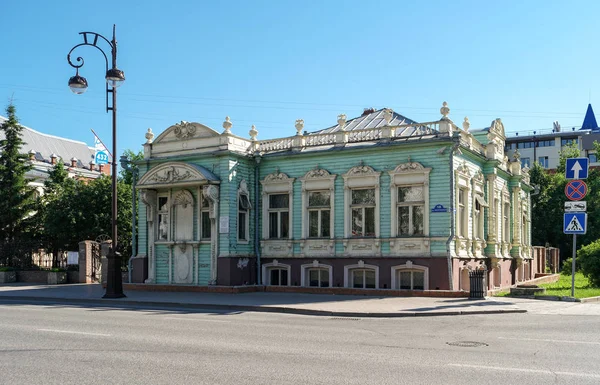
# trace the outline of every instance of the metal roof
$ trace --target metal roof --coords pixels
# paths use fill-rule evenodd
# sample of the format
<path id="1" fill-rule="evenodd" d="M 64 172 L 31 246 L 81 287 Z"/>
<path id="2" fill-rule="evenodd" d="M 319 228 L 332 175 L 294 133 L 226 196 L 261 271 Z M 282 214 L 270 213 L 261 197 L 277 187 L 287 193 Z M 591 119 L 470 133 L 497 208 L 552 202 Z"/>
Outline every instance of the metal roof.
<path id="1" fill-rule="evenodd" d="M 32 150 L 36 152 L 36 160 L 50 162 L 50 158 L 51 154 L 55 154 L 62 159 L 65 164 L 69 165 L 71 158 L 75 157 L 81 162 L 78 162 L 79 167 L 85 167 L 93 158 L 94 154 L 94 150 L 87 145 L 86 143 L 56 136 L 41 133 L 30 128 L 20 125 L 24 128 L 22 132 L 22 139 L 25 144 L 21 150 L 24 153 L 28 153 Z M 0 125 L 4 123 L 7 119 L 4 117 L 0 116 Z M 4 133 L 0 129 L 0 140 L 4 138 Z"/>
<path id="2" fill-rule="evenodd" d="M 384 119 L 384 112 L 385 108 L 384 108 L 362 115 L 362 116 L 347 120 L 344 126 L 344 131 L 349 132 L 355 130 L 357 130 L 382 127 L 388 125 Z M 393 117 L 388 126 L 396 126 L 406 124 L 417 124 L 419 123 L 407 118 L 393 111 Z M 316 134 L 326 134 L 340 131 L 341 127 L 338 124 L 322 130 L 307 133 L 307 135 Z M 410 136 L 416 129 L 412 127 L 399 134 L 403 136 Z"/>

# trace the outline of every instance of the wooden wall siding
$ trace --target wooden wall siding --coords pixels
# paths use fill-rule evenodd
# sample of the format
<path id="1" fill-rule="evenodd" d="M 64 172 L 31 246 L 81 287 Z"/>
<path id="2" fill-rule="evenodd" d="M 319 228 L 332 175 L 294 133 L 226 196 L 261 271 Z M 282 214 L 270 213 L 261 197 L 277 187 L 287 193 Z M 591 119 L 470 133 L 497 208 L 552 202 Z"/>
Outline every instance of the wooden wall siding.
<path id="1" fill-rule="evenodd" d="M 198 270 L 198 285 L 208 285 L 210 278 L 210 243 L 203 243 L 199 245 Z"/>
<path id="2" fill-rule="evenodd" d="M 155 245 L 156 272 L 156 283 L 169 283 L 169 245 Z"/>
<path id="3" fill-rule="evenodd" d="M 335 238 L 341 240 L 344 236 L 344 181 L 342 175 L 348 172 L 351 168 L 360 164 L 361 160 L 367 165 L 382 173 L 380 177 L 380 206 L 378 210 L 380 217 L 380 238 L 389 238 L 391 232 L 390 213 L 391 208 L 390 187 L 390 178 L 388 171 L 394 170 L 397 165 L 407 162 L 410 155 L 410 162 L 419 162 L 425 167 L 432 168 L 430 175 L 430 209 L 437 204 L 442 204 L 446 207 L 450 207 L 450 200 L 448 192 L 449 184 L 448 154 L 439 155 L 435 152 L 442 146 L 416 147 L 415 146 L 380 148 L 376 151 L 350 150 L 312 154 L 295 154 L 291 156 L 281 156 L 265 157 L 262 161 L 260 167 L 260 181 L 277 169 L 293 178 L 301 178 L 310 170 L 318 166 L 336 175 L 334 196 L 335 200 L 334 225 Z M 302 211 L 302 183 L 296 179 L 293 186 L 294 199 L 293 204 L 293 219 L 292 232 L 294 240 L 301 239 L 302 233 L 301 215 Z M 430 215 L 429 232 L 431 237 L 447 237 L 449 233 L 449 221 L 450 217 L 448 213 L 427 213 Z M 445 256 L 445 239 L 433 241 L 431 245 L 431 251 Z M 335 255 L 344 255 L 344 249 L 341 242 L 335 242 Z M 386 240 L 381 246 L 382 251 L 389 256 L 389 244 Z M 294 254 L 300 253 L 299 245 L 294 245 Z"/>

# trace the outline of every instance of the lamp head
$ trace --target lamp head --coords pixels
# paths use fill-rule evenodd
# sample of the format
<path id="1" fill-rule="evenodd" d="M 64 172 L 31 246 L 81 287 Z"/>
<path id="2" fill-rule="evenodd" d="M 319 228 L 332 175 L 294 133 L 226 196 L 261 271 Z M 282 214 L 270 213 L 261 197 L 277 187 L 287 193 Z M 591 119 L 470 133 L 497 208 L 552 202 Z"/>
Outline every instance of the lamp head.
<path id="1" fill-rule="evenodd" d="M 71 91 L 76 94 L 80 94 L 84 93 L 87 89 L 88 88 L 88 84 L 87 80 L 83 77 L 78 75 L 78 72 L 76 75 L 70 78 L 68 84 Z"/>
<path id="2" fill-rule="evenodd" d="M 116 88 L 120 86 L 125 80 L 124 72 L 116 68 L 112 68 L 107 71 L 106 76 L 106 80 L 108 84 L 114 88 Z"/>

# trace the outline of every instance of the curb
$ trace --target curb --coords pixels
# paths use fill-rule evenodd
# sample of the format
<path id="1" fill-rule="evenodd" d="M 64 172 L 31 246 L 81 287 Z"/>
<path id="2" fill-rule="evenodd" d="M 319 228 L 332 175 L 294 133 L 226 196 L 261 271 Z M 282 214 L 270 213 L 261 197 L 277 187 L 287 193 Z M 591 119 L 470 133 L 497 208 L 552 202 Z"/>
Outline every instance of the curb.
<path id="1" fill-rule="evenodd" d="M 146 301 L 140 301 L 117 299 L 88 299 L 18 296 L 4 296 L 0 295 L 0 300 L 15 301 L 21 300 L 52 303 L 91 304 L 108 307 L 116 305 L 132 305 L 163 308 L 195 309 L 200 310 L 225 310 L 292 314 L 317 316 L 359 318 L 392 318 L 415 317 L 450 316 L 465 315 L 506 314 L 515 313 L 527 313 L 526 309 L 512 309 L 452 311 L 428 312 L 388 312 L 376 313 L 333 311 L 295 308 L 276 306 L 244 305 L 206 304 L 197 304 L 170 302 Z"/>
<path id="2" fill-rule="evenodd" d="M 584 303 L 589 302 L 600 302 L 600 296 L 598 296 L 594 297 L 582 298 L 581 297 L 580 302 Z"/>

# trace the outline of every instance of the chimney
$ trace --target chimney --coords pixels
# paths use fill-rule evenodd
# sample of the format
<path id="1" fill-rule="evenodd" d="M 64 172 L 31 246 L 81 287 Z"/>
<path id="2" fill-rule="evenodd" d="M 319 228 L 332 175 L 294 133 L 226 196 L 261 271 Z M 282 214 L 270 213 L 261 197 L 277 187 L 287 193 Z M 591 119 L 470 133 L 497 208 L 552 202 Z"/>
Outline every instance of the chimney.
<path id="1" fill-rule="evenodd" d="M 95 167 L 95 163 L 92 159 L 89 163 L 90 170 L 93 171 L 94 171 Z"/>
<path id="2" fill-rule="evenodd" d="M 33 161 L 34 159 L 35 161 L 36 150 L 35 152 L 32 148 L 32 150 L 30 150 L 28 154 L 29 158 L 29 160 Z"/>
<path id="3" fill-rule="evenodd" d="M 371 107 L 369 108 L 364 108 L 364 110 L 361 116 L 364 116 L 375 112 L 375 108 Z"/>
<path id="4" fill-rule="evenodd" d="M 52 165 L 56 165 L 57 161 L 57 157 L 58 158 L 56 154 L 52 153 L 50 156 L 51 163 Z"/>
<path id="5" fill-rule="evenodd" d="M 77 158 L 73 157 L 73 159 L 72 157 L 70 161 L 71 163 L 71 167 L 77 167 L 77 162 L 78 162 Z"/>
<path id="6" fill-rule="evenodd" d="M 99 167 L 99 172 L 102 173 L 104 172 L 104 169 L 105 165 L 103 164 L 101 164 L 97 167 Z"/>

